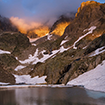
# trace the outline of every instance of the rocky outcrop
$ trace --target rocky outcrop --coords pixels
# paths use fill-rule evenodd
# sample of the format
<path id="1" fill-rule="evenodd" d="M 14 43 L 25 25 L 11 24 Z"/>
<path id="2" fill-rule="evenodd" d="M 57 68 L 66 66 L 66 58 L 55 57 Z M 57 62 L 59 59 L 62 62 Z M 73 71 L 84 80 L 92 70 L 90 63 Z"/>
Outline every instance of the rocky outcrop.
<path id="1" fill-rule="evenodd" d="M 13 55 L 9 54 L 0 54 L 0 61 L 5 69 L 6 70 L 9 72 L 13 73 L 15 68 L 16 68 L 16 66 L 20 64 Z"/>
<path id="2" fill-rule="evenodd" d="M 100 5 L 102 4 L 94 1 L 88 1 L 86 2 L 82 2 L 80 7 L 79 7 L 75 16 L 77 16 L 83 8 L 89 5 L 93 5 L 94 7 L 94 4 L 99 5 Z"/>
<path id="3" fill-rule="evenodd" d="M 0 82 L 8 83 L 11 84 L 15 84 L 15 78 L 9 71 L 5 70 L 2 63 L 0 61 Z"/>
<path id="4" fill-rule="evenodd" d="M 3 32 L 2 34 L 1 32 L 0 39 L 0 49 L 7 51 L 10 51 L 11 53 L 17 55 L 15 54 L 20 54 L 23 50 L 30 46 L 30 44 L 29 39 L 25 36 L 23 34 L 19 33 L 15 32 L 17 33 L 11 32 Z"/>
<path id="5" fill-rule="evenodd" d="M 69 81 L 73 79 L 86 72 L 95 68 L 98 64 L 102 63 L 103 60 L 105 60 L 105 56 L 104 55 L 105 53 L 99 55 L 98 56 L 88 57 L 82 59 L 78 61 L 73 62 L 71 65 L 71 67 L 67 73 L 59 80 L 61 84 L 62 83 L 65 84 Z"/>
<path id="6" fill-rule="evenodd" d="M 102 35 L 91 42 L 87 47 L 84 54 L 88 54 L 95 50 L 104 46 L 105 46 L 105 34 Z"/>
<path id="7" fill-rule="evenodd" d="M 65 30 L 65 29 L 71 22 L 74 18 L 74 14 L 76 13 L 70 13 L 68 17 L 68 15 L 64 15 L 60 16 L 58 20 L 53 24 L 50 30 L 50 33 L 53 34 L 53 33 L 59 35 L 61 36 L 61 33 L 58 31 L 62 31 Z M 57 30 L 57 28 L 58 28 L 58 29 Z M 61 29 L 60 30 L 60 28 L 61 28 Z M 58 33 L 59 34 L 57 34 L 57 33 Z"/>

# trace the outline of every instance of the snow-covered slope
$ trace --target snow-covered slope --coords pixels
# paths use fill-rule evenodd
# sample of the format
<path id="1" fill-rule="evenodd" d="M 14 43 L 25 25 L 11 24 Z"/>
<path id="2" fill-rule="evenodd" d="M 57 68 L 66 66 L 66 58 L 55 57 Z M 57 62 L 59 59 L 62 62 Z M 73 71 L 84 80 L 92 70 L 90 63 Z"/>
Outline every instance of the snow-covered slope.
<path id="1" fill-rule="evenodd" d="M 72 80 L 67 83 L 67 84 L 72 85 L 82 85 L 86 88 L 92 90 L 105 92 L 105 61 L 102 62 L 102 63 L 97 66 L 97 67 L 92 70 L 85 73 L 81 75 L 75 79 Z"/>
<path id="2" fill-rule="evenodd" d="M 32 79 L 30 75 L 19 75 L 21 76 L 17 75 L 14 75 L 16 79 L 15 78 L 16 82 L 16 83 L 20 83 L 33 84 L 42 83 L 46 83 L 45 78 L 47 77 L 45 76 L 39 77 L 37 76 L 33 78 Z"/>

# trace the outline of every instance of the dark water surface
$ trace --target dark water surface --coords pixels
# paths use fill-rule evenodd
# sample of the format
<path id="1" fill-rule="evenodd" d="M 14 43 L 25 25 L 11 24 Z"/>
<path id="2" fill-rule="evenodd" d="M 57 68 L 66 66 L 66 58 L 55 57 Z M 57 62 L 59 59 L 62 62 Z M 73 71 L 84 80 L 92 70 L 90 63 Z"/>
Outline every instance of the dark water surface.
<path id="1" fill-rule="evenodd" d="M 6 90 L 0 89 L 0 105 L 105 105 L 105 93 L 91 91 L 80 88 L 49 88 L 42 87 L 38 88 L 26 88 L 16 89 L 12 89 Z"/>

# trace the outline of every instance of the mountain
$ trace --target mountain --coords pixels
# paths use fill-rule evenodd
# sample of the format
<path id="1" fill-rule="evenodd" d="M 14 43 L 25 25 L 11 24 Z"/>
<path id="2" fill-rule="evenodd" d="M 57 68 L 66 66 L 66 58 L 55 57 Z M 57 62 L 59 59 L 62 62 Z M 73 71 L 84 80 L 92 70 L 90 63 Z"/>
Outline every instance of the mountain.
<path id="1" fill-rule="evenodd" d="M 60 16 L 51 27 L 50 29 L 49 27 L 49 32 L 44 36 L 40 38 L 38 38 L 38 40 L 34 42 L 33 40 L 33 44 L 37 44 L 36 45 L 46 42 L 48 40 L 49 40 L 51 41 L 49 42 L 54 41 L 59 38 L 59 37 L 63 35 L 64 32 L 66 27 L 72 22 L 75 16 L 75 14 L 73 11 L 72 13 L 68 13 Z M 42 30 L 40 29 L 41 32 L 43 29 L 42 27 Z M 36 38 L 38 36 L 37 34 Z M 40 26 L 39 28 L 41 28 Z"/>
<path id="2" fill-rule="evenodd" d="M 52 26 L 49 33 L 52 34 L 59 35 L 57 36 L 62 36 L 66 27 L 69 25 L 74 18 L 75 17 L 75 13 L 66 13 L 68 14 L 61 15 L 59 18 Z"/>
<path id="3" fill-rule="evenodd" d="M 69 19 L 66 20 L 63 16 L 58 21 L 54 23 L 53 27 L 51 29 L 50 33 L 43 37 L 32 43 L 31 43 L 27 37 L 20 33 L 14 32 L 2 33 L 1 31 L 0 38 L 0 64 L 2 64 L 1 69 L 6 71 L 10 73 L 11 75 L 11 79 L 14 81 L 13 75 L 15 78 L 15 82 L 17 83 L 21 83 L 23 82 L 28 83 L 28 79 L 33 80 L 31 81 L 35 80 L 34 84 L 38 82 L 36 81 L 41 79 L 43 80 L 45 79 L 47 84 L 66 84 L 70 81 L 82 74 L 95 68 L 105 60 L 105 4 L 98 3 L 94 1 L 86 1 L 88 2 L 83 2 L 77 12 L 74 19 L 67 26 L 64 31 L 63 35 L 54 39 L 53 37 L 54 33 L 51 33 L 60 25 L 56 25 L 60 23 L 61 23 L 62 18 L 67 22 Z M 1 82 L 7 82 L 12 83 L 8 81 L 0 78 Z"/>
<path id="4" fill-rule="evenodd" d="M 11 20 L 5 17 L 0 16 L 0 31 L 18 31 L 17 27 L 13 25 L 11 21 L 9 21 Z"/>

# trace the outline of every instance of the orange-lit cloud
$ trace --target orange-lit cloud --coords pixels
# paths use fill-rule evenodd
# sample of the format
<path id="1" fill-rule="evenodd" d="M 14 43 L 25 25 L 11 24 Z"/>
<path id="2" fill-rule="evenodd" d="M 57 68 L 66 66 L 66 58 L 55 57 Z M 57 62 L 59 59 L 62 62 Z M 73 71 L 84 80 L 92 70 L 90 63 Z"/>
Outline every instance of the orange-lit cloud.
<path id="1" fill-rule="evenodd" d="M 45 26 L 44 26 L 40 23 L 35 22 L 25 23 L 27 22 L 23 19 L 19 19 L 18 17 L 11 17 L 10 19 L 12 23 L 16 26 L 17 26 L 18 29 L 21 33 L 26 34 L 29 36 L 31 36 L 32 32 L 33 33 L 39 37 L 41 37 L 45 35 L 49 32 L 49 27 Z"/>
<path id="2" fill-rule="evenodd" d="M 46 26 L 42 26 L 44 27 L 40 27 L 34 30 L 34 34 L 35 33 L 40 37 L 41 37 L 47 34 L 48 32 L 49 34 L 49 28 Z"/>
<path id="3" fill-rule="evenodd" d="M 41 27 L 36 28 L 32 30 L 29 30 L 28 33 L 27 33 L 29 37 L 36 37 L 36 35 L 39 37 L 45 36 L 48 32 L 49 34 L 49 27 L 45 26 L 41 26 Z"/>
<path id="4" fill-rule="evenodd" d="M 21 33 L 26 34 L 28 35 L 26 36 L 33 37 L 41 37 L 47 34 L 47 32 L 48 34 L 50 30 L 48 26 L 45 25 L 45 26 L 40 23 L 35 22 L 31 22 L 29 23 L 24 20 L 25 19 L 20 19 L 17 17 L 11 17 L 10 19 L 12 23 L 16 26 L 17 26 L 18 29 Z M 71 23 L 69 22 L 61 22 L 63 23 L 59 23 L 56 27 L 53 32 L 50 33 L 53 34 L 57 35 L 62 36 L 64 32 L 66 27 Z"/>
<path id="5" fill-rule="evenodd" d="M 23 19 L 19 19 L 18 17 L 11 17 L 10 19 L 12 23 L 16 26 L 17 26 L 18 30 L 22 33 L 27 34 L 27 31 L 32 29 L 35 28 L 39 27 L 43 24 L 35 22 L 25 23 L 27 22 Z"/>

